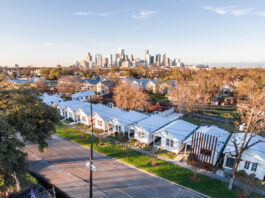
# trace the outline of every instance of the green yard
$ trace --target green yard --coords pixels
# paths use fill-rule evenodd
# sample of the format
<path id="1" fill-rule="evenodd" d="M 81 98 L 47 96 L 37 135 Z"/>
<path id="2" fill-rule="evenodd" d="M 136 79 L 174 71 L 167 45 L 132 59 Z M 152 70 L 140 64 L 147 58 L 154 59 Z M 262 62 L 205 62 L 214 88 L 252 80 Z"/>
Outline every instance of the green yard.
<path id="1" fill-rule="evenodd" d="M 236 126 L 235 128 L 234 124 L 226 123 L 215 121 L 210 120 L 202 118 L 197 117 L 193 117 L 185 116 L 183 120 L 190 122 L 199 126 L 203 125 L 204 124 L 211 125 L 215 125 L 221 127 L 219 128 L 223 128 L 232 133 L 236 130 Z"/>
<path id="2" fill-rule="evenodd" d="M 122 154 L 123 150 L 124 151 L 122 146 L 106 142 L 104 146 L 98 146 L 99 140 L 95 139 L 94 149 L 99 152 L 112 157 L 141 169 L 179 184 L 195 190 L 213 197 L 221 198 L 225 197 L 234 198 L 239 197 L 240 189 L 236 188 L 232 191 L 227 190 L 229 184 L 211 178 L 203 175 L 198 175 L 199 181 L 195 182 L 191 180 L 191 176 L 194 175 L 192 171 L 180 167 L 161 160 L 155 159 L 151 156 L 145 155 L 131 149 L 126 149 L 127 156 Z M 59 125 L 56 130 L 57 134 L 58 135 L 75 142 L 83 145 L 89 148 L 91 140 L 91 136 L 85 133 L 86 139 L 80 139 L 81 134 L 79 130 L 68 127 L 67 126 Z M 156 160 L 159 166 L 152 167 L 149 162 Z M 259 195 L 252 195 L 253 198 L 259 198 L 264 197 Z"/>
<path id="3" fill-rule="evenodd" d="M 235 108 L 221 107 L 217 107 L 209 106 L 207 107 L 206 107 L 202 109 L 201 110 L 202 113 L 206 115 L 213 116 L 217 116 L 231 119 L 235 119 L 234 120 L 238 118 L 238 114 L 236 109 Z"/>
<path id="4" fill-rule="evenodd" d="M 175 153 L 164 150 L 163 151 L 159 151 L 158 154 L 159 155 L 166 158 L 173 160 L 177 157 L 177 154 Z"/>

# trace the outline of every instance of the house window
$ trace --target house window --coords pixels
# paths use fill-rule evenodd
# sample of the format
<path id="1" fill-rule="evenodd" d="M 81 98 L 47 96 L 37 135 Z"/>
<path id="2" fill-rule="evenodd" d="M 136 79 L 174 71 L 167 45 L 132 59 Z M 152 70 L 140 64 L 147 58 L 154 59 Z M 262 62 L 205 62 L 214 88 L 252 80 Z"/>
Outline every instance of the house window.
<path id="1" fill-rule="evenodd" d="M 116 125 L 116 132 L 118 132 L 118 125 Z"/>
<path id="2" fill-rule="evenodd" d="M 252 171 L 256 172 L 258 164 L 259 163 L 253 163 L 251 168 L 251 172 Z"/>
<path id="3" fill-rule="evenodd" d="M 201 154 L 209 156 L 211 156 L 211 151 L 206 149 L 201 149 Z"/>
<path id="4" fill-rule="evenodd" d="M 84 116 L 82 116 L 82 121 L 85 122 L 86 122 L 86 117 Z"/>
<path id="5" fill-rule="evenodd" d="M 250 166 L 250 162 L 246 161 L 245 160 L 244 169 L 247 169 L 248 170 Z M 252 167 L 253 167 L 253 166 L 252 165 Z"/>
<path id="6" fill-rule="evenodd" d="M 169 141 L 171 140 L 167 139 L 166 140 L 166 146 L 169 146 Z"/>
<path id="7" fill-rule="evenodd" d="M 139 137 L 141 138 L 145 138 L 145 134 L 143 132 L 139 132 Z"/>
<path id="8" fill-rule="evenodd" d="M 98 120 L 98 125 L 101 126 L 102 126 L 102 121 Z"/>
<path id="9" fill-rule="evenodd" d="M 121 126 L 119 126 L 119 132 L 121 132 Z"/>
<path id="10" fill-rule="evenodd" d="M 235 159 L 230 157 L 228 157 L 226 161 L 226 167 L 233 168 L 235 161 Z"/>
<path id="11" fill-rule="evenodd" d="M 170 146 L 173 147 L 174 147 L 174 141 L 172 139 L 171 142 Z"/>

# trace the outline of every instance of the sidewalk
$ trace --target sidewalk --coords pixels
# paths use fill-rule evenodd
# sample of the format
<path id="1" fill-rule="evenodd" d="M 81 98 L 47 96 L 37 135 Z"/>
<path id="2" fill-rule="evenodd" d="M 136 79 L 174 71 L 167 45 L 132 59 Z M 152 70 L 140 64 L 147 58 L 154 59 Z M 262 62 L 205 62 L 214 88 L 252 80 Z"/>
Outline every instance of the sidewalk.
<path id="1" fill-rule="evenodd" d="M 187 164 L 185 161 L 181 162 L 176 160 L 176 157 L 174 160 L 163 157 L 159 155 L 157 155 L 157 158 L 164 161 L 174 164 L 189 170 L 194 171 L 194 167 Z M 222 181 L 229 184 L 230 180 L 229 178 L 223 177 L 211 172 L 201 169 L 198 170 L 195 170 L 199 173 L 206 176 Z M 254 187 L 251 187 L 246 184 L 235 181 L 234 180 L 234 185 L 239 187 L 243 189 L 246 188 L 253 192 L 260 194 L 265 196 L 265 191 Z M 127 147 L 134 150 L 146 155 L 153 156 L 152 153 L 152 152 L 140 149 L 136 147 L 128 145 Z M 70 127 L 74 128 L 91 135 L 92 134 L 91 132 L 84 129 L 79 128 L 75 126 L 62 122 L 62 124 L 64 124 Z M 116 144 L 119 144 L 119 141 L 111 139 L 107 137 L 106 136 L 105 140 L 110 141 Z M 95 133 L 93 134 L 96 136 L 97 136 Z"/>

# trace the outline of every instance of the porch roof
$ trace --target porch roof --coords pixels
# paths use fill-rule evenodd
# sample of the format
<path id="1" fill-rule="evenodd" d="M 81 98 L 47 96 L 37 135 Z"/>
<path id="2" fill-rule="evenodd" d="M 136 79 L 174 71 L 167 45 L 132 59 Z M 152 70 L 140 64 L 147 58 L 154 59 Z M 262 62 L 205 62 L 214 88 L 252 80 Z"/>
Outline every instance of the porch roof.
<path id="1" fill-rule="evenodd" d="M 159 130 L 160 131 L 166 130 L 169 134 L 171 134 L 180 142 L 186 139 L 191 133 L 195 131 L 198 126 L 183 120 L 177 120 Z"/>

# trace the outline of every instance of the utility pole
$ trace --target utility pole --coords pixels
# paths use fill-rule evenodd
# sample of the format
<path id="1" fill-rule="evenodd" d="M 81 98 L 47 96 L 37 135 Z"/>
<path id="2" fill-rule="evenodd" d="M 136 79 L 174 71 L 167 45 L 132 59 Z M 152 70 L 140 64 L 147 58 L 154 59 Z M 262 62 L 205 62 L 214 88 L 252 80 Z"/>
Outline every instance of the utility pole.
<path id="1" fill-rule="evenodd" d="M 92 110 L 92 104 L 90 101 L 90 110 L 91 116 L 90 114 L 91 118 L 91 124 L 92 134 L 91 141 L 90 156 L 90 187 L 89 198 L 92 198 L 93 196 L 92 189 L 93 185 L 92 180 L 92 175 L 93 177 L 92 173 L 93 157 L 93 143 L 94 139 L 93 126 Z"/>

